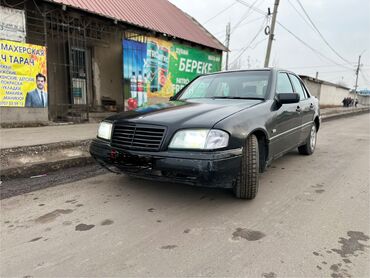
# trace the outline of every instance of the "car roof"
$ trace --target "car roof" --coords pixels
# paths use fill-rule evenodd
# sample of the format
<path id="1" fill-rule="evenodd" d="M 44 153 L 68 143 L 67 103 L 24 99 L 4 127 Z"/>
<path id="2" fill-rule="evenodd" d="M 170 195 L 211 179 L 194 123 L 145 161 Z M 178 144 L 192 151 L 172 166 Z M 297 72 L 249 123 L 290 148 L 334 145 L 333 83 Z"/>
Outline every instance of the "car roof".
<path id="1" fill-rule="evenodd" d="M 268 71 L 275 72 L 282 71 L 298 75 L 293 72 L 292 71 L 280 68 L 272 67 L 265 67 L 267 68 L 263 68 L 245 69 L 230 70 L 226 70 L 210 73 L 204 74 L 205 76 L 210 75 L 216 74 L 231 73 L 243 72 L 254 71 Z"/>

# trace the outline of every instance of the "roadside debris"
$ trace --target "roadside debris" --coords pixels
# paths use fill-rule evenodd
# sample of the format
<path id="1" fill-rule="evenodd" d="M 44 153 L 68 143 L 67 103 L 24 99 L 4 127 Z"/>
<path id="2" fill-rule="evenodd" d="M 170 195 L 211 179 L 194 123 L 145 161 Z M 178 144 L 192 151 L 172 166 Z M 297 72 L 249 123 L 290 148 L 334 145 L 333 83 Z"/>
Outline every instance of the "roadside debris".
<path id="1" fill-rule="evenodd" d="M 47 174 L 42 174 L 38 175 L 32 176 L 30 177 L 31 179 L 35 178 L 39 178 L 47 176 Z"/>

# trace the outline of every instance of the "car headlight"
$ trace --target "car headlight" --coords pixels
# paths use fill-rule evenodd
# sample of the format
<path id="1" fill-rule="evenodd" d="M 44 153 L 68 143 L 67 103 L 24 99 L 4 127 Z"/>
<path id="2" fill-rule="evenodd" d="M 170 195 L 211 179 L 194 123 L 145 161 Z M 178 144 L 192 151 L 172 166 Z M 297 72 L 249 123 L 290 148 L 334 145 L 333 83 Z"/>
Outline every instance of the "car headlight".
<path id="1" fill-rule="evenodd" d="M 98 131 L 97 137 L 104 139 L 109 140 L 111 139 L 112 127 L 112 123 L 102 121 L 99 126 Z"/>
<path id="2" fill-rule="evenodd" d="M 223 148 L 228 145 L 229 138 L 229 134 L 221 130 L 214 129 L 208 130 L 210 129 L 190 129 L 186 130 L 181 130 L 176 133 L 169 144 L 169 148 L 174 149 L 206 149 L 206 150 Z"/>

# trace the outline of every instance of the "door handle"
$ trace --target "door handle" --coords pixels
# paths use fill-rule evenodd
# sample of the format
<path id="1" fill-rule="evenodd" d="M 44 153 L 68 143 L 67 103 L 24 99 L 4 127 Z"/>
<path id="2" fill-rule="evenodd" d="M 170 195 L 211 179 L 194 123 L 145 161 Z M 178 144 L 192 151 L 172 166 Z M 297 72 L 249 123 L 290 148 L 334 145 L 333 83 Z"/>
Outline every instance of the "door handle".
<path id="1" fill-rule="evenodd" d="M 314 106 L 311 102 L 310 106 L 310 110 L 314 110 Z"/>
<path id="2" fill-rule="evenodd" d="M 301 112 L 302 110 L 298 105 L 296 109 L 297 112 Z"/>

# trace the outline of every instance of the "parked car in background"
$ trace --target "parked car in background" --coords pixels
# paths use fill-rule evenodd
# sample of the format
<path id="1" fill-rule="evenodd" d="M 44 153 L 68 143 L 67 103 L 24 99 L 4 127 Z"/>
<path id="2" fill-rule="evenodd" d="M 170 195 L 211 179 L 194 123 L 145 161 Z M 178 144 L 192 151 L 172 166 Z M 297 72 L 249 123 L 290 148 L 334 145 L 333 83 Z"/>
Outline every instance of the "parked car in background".
<path id="1" fill-rule="evenodd" d="M 132 176 L 156 180 L 162 180 L 214 187 L 233 188 L 236 198 L 251 199 L 256 197 L 259 185 L 259 173 L 264 171 L 271 161 L 297 147 L 300 154 L 311 155 L 315 150 L 317 135 L 320 125 L 320 116 L 318 100 L 311 96 L 304 84 L 296 74 L 285 70 L 267 68 L 265 69 L 231 71 L 202 75 L 191 82 L 168 102 L 126 112 L 109 117 L 100 124 L 97 137 L 91 142 L 90 153 L 101 165 L 115 172 L 122 172 Z"/>

